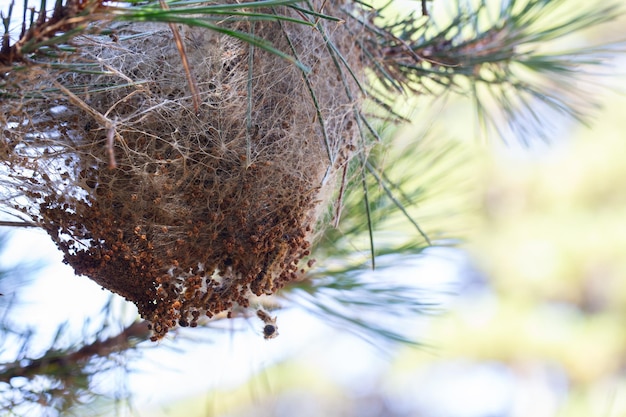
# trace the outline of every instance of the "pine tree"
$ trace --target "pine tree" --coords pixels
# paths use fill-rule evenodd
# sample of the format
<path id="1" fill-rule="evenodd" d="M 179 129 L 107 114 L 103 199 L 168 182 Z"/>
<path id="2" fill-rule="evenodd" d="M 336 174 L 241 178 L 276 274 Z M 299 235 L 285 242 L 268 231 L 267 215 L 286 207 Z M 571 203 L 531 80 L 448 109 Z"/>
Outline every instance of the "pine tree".
<path id="1" fill-rule="evenodd" d="M 181 327 L 205 327 L 211 321 L 259 315 L 266 339 L 278 335 L 275 308 L 287 303 L 300 304 L 373 342 L 419 344 L 409 335 L 360 314 L 370 312 L 389 317 L 425 314 L 435 308 L 414 286 L 365 280 L 364 271 L 394 264 L 394 255 L 421 255 L 429 247 L 451 245 L 458 230 L 431 219 L 417 203 L 438 198 L 431 189 L 453 185 L 441 181 L 464 156 L 458 145 L 417 132 L 402 148 L 389 140 L 398 127 L 410 121 L 409 105 L 414 98 L 444 100 L 451 95 L 468 95 L 474 101 L 482 134 L 526 143 L 551 137 L 550 123 L 556 113 L 583 121 L 595 103 L 571 85 L 606 66 L 619 44 L 558 51 L 564 37 L 619 17 L 619 8 L 609 5 L 572 8 L 572 0 L 447 1 L 417 2 L 414 12 L 398 9 L 393 1 L 380 6 L 358 1 L 277 0 L 215 4 L 190 2 L 58 0 L 51 9 L 44 1 L 38 8 L 8 6 L 3 14 L 4 36 L 0 51 L 0 95 L 2 205 L 8 227 L 36 227 L 45 230 L 78 275 L 83 275 L 138 306 L 140 318 L 116 332 L 104 325 L 99 333 L 70 345 L 57 343 L 33 359 L 27 349 L 31 335 L 13 332 L 7 321 L 3 342 L 24 346 L 13 360 L 0 365 L 3 407 L 21 412 L 31 405 L 46 410 L 67 411 L 96 397 L 89 383 L 95 371 L 116 363 L 116 359 Z M 401 240 L 384 234 L 402 221 L 414 229 Z M 28 382 L 17 387 L 10 382 L 20 376 Z"/>

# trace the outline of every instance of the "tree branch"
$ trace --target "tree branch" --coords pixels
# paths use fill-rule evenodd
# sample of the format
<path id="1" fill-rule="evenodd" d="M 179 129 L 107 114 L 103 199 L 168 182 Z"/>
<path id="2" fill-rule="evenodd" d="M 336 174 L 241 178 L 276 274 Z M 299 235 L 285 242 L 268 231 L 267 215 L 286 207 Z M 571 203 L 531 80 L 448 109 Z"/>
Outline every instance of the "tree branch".
<path id="1" fill-rule="evenodd" d="M 9 383 L 12 378 L 19 377 L 32 378 L 36 376 L 48 375 L 63 379 L 63 375 L 68 374 L 78 365 L 82 365 L 95 357 L 103 358 L 115 353 L 122 352 L 134 346 L 139 342 L 148 339 L 151 333 L 146 321 L 138 321 L 125 328 L 121 333 L 104 340 L 97 340 L 73 352 L 64 352 L 51 349 L 41 358 L 30 360 L 20 360 L 0 366 L 0 382 Z M 52 368 L 55 372 L 49 372 Z"/>

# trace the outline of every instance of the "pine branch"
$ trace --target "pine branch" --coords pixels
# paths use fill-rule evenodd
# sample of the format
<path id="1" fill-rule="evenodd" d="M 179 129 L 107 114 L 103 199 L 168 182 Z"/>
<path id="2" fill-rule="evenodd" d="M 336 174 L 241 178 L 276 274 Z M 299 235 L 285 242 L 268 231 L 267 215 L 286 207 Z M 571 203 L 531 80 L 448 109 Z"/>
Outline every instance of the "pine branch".
<path id="1" fill-rule="evenodd" d="M 389 100 L 389 93 L 397 92 L 437 96 L 454 92 L 473 95 L 483 125 L 497 130 L 503 140 L 508 135 L 501 127 L 503 122 L 522 142 L 533 136 L 547 137 L 546 128 L 555 112 L 583 121 L 594 104 L 589 102 L 586 92 L 573 90 L 572 84 L 587 78 L 624 47 L 623 42 L 596 47 L 578 48 L 572 51 L 551 51 L 553 44 L 571 34 L 612 21 L 621 14 L 617 4 L 593 5 L 570 12 L 566 0 L 512 0 L 501 4 L 499 11 L 481 1 L 474 7 L 468 2 L 457 1 L 455 15 L 447 20 L 440 17 L 423 18 L 414 13 L 390 19 L 382 17 L 385 10 L 377 10 L 367 19 L 361 21 L 369 36 L 364 36 L 361 45 L 379 82 L 386 92 L 373 91 L 382 101 Z"/>
<path id="2" fill-rule="evenodd" d="M 76 369 L 84 367 L 87 362 L 96 358 L 107 358 L 116 353 L 120 353 L 134 347 L 140 342 L 149 339 L 150 333 L 146 321 L 137 321 L 124 329 L 118 334 L 103 340 L 97 340 L 74 351 L 67 351 L 51 349 L 39 358 L 35 359 L 21 359 L 8 364 L 0 365 L 0 382 L 10 383 L 11 378 L 22 377 L 31 379 L 37 376 L 46 375 L 62 381 L 74 377 Z"/>
<path id="3" fill-rule="evenodd" d="M 17 221 L 0 221 L 0 226 L 11 227 L 39 227 L 39 225 L 33 222 L 29 222 L 23 221 L 25 222 Z"/>
<path id="4" fill-rule="evenodd" d="M 262 8 L 294 5 L 302 0 L 267 0 L 245 3 L 204 5 L 191 2 L 174 2 L 166 3 L 164 8 L 159 0 L 139 4 L 133 1 L 119 2 L 114 5 L 104 0 L 64 0 L 55 2 L 55 7 L 51 16 L 47 16 L 45 0 L 37 12 L 31 8 L 29 17 L 25 8 L 22 23 L 23 30 L 18 40 L 11 45 L 9 25 L 13 17 L 14 1 L 10 4 L 7 14 L 2 13 L 4 33 L 0 50 L 0 65 L 4 66 L 3 71 L 11 69 L 25 69 L 14 65 L 20 63 L 30 65 L 37 64 L 62 65 L 63 57 L 78 53 L 77 49 L 73 46 L 73 39 L 86 34 L 103 34 L 116 35 L 108 27 L 112 21 L 145 22 L 157 22 L 202 27 L 228 35 L 280 56 L 307 71 L 308 69 L 288 54 L 274 47 L 271 40 L 263 39 L 242 31 L 224 27 L 218 23 L 225 19 L 231 21 L 284 21 L 312 26 L 308 19 L 297 19 L 281 14 L 269 14 L 256 11 Z M 331 16 L 323 16 L 328 19 L 339 20 Z M 67 70 L 78 70 L 68 65 Z"/>
<path id="5" fill-rule="evenodd" d="M 87 402 L 91 403 L 97 398 L 105 394 L 94 392 L 91 387 L 91 380 L 95 373 L 102 373 L 120 366 L 115 357 L 136 348 L 139 343 L 149 339 L 150 333 L 147 322 L 137 321 L 124 329 L 116 335 L 84 345 L 77 349 L 59 349 L 52 347 L 39 357 L 35 359 L 22 358 L 10 363 L 0 364 L 0 389 L 1 397 L 0 406 L 6 410 L 11 410 L 18 415 L 32 415 L 33 408 L 39 408 L 44 414 L 54 410 L 68 410 Z M 57 340 L 63 331 L 63 325 L 57 334 Z M 16 385 L 16 378 L 22 381 Z M 23 378 L 29 381 L 24 383 Z"/>

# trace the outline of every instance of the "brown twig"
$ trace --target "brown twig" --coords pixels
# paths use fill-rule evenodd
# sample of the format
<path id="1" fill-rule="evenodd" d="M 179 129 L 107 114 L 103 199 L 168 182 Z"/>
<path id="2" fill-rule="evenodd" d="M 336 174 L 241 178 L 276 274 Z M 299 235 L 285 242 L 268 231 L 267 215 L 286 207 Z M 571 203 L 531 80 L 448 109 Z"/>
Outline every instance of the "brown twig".
<path id="1" fill-rule="evenodd" d="M 33 378 L 33 377 L 46 374 L 46 369 L 55 369 L 54 375 L 62 376 L 65 370 L 69 370 L 77 364 L 82 364 L 90 360 L 95 357 L 105 358 L 114 353 L 121 352 L 133 346 L 139 341 L 147 340 L 151 334 L 146 321 L 138 321 L 125 328 L 121 333 L 104 340 L 98 340 L 75 351 L 64 354 L 50 350 L 41 358 L 28 361 L 20 360 L 0 367 L 0 382 L 5 382 L 9 383 L 12 378 L 17 377 Z"/>
<path id="2" fill-rule="evenodd" d="M 115 132 L 116 132 L 115 127 L 116 123 L 115 119 L 107 129 L 107 151 L 109 158 L 109 168 L 114 170 L 117 166 L 114 150 Z"/>
<path id="3" fill-rule="evenodd" d="M 33 222 L 19 221 L 0 221 L 0 226 L 13 227 L 39 227 L 39 224 Z"/>
<path id="4" fill-rule="evenodd" d="M 177 27 L 174 23 L 167 23 L 172 31 L 177 48 L 179 52 L 188 83 L 191 90 L 193 103 L 195 112 L 198 113 L 200 104 L 200 96 L 196 81 L 193 75 L 188 61 L 183 42 Z M 161 7 L 165 10 L 170 10 L 164 0 L 160 0 Z"/>

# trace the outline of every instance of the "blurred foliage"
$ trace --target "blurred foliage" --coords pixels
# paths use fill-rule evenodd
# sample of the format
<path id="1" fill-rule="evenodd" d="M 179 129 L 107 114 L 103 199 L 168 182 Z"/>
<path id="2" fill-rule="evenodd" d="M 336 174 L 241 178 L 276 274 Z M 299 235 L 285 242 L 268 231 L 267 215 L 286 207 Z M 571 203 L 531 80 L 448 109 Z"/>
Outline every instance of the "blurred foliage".
<path id="1" fill-rule="evenodd" d="M 482 219 L 464 247 L 471 257 L 462 280 L 461 293 L 448 317 L 434 326 L 432 336 L 440 350 L 437 358 L 428 358 L 423 354 L 409 351 L 397 360 L 389 378 L 394 380 L 432 378 L 432 373 L 452 367 L 457 369 L 446 375 L 448 383 L 436 385 L 451 402 L 468 400 L 455 389 L 453 381 L 460 378 L 472 368 L 500 367 L 498 383 L 489 387 L 510 386 L 512 391 L 503 415 L 561 416 L 566 417 L 600 416 L 617 417 L 626 413 L 624 394 L 626 387 L 626 333 L 623 326 L 626 313 L 626 222 L 626 169 L 623 163 L 626 147 L 624 140 L 624 97 L 606 94 L 593 96 L 604 104 L 591 128 L 567 129 L 565 138 L 556 138 L 548 147 L 537 143 L 532 150 L 501 146 L 485 149 L 480 169 L 482 178 L 477 194 L 482 208 Z M 439 415 L 447 406 L 441 404 L 423 415 Z M 618 87 L 623 77 L 611 80 Z M 429 395 L 426 383 L 422 396 Z M 449 415 L 490 415 L 469 413 Z M 473 391 L 468 383 L 463 389 Z"/>
<path id="2" fill-rule="evenodd" d="M 93 324 L 87 316 L 80 337 L 76 336 L 66 322 L 59 326 L 48 348 L 41 349 L 41 329 L 24 327 L 9 307 L 0 309 L 3 319 L 2 324 L 0 356 L 0 408 L 16 415 L 47 415 L 51 413 L 71 413 L 82 408 L 88 409 L 90 415 L 102 415 L 112 403 L 128 401 L 129 393 L 125 384 L 105 384 L 104 390 L 101 386 L 104 379 L 123 381 L 127 371 L 126 362 L 139 343 L 146 340 L 150 334 L 146 322 L 136 321 L 124 328 L 119 325 L 119 312 L 115 312 L 110 301 L 97 319 L 103 321 L 95 326 L 98 330 L 94 334 L 89 329 Z M 23 284 L 13 288 L 12 295 L 17 296 L 20 290 L 28 290 L 28 286 Z M 23 264 L 19 270 L 22 277 L 31 272 Z"/>
<path id="3" fill-rule="evenodd" d="M 484 219 L 482 230 L 469 247 L 477 263 L 490 279 L 497 301 L 480 325 L 472 325 L 469 317 L 463 318 L 464 309 L 458 316 L 460 326 L 453 326 L 456 339 L 464 338 L 463 351 L 457 351 L 459 355 L 498 359 L 514 365 L 523 360 L 558 366 L 567 376 L 572 394 L 564 405 L 563 416 L 602 415 L 592 408 L 593 401 L 605 401 L 606 415 L 612 415 L 610 392 L 598 396 L 597 389 L 602 384 L 617 387 L 625 382 L 626 334 L 623 329 L 626 312 L 626 262 L 623 251 L 626 246 L 626 170 L 622 161 L 626 151 L 622 133 L 624 125 L 620 114 L 625 101 L 621 98 L 607 103 L 605 113 L 593 129 L 580 132 L 567 143 L 553 150 L 547 149 L 528 158 L 495 154 L 485 174 Z"/>

